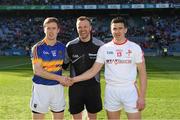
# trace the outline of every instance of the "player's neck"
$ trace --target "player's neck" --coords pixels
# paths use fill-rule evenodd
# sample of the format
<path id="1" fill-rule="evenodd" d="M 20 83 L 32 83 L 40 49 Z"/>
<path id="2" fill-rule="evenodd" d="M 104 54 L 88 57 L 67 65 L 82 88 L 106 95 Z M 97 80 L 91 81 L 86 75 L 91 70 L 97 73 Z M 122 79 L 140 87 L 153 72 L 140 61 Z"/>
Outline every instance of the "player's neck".
<path id="1" fill-rule="evenodd" d="M 46 44 L 52 46 L 56 44 L 57 40 L 55 39 L 50 40 L 46 38 L 45 39 Z"/>
<path id="2" fill-rule="evenodd" d="M 91 40 L 91 36 L 89 35 L 88 37 L 84 38 L 78 37 L 80 38 L 82 42 L 89 42 Z"/>
<path id="3" fill-rule="evenodd" d="M 126 42 L 127 40 L 127 38 L 123 37 L 125 38 L 118 38 L 120 39 L 113 38 L 113 42 L 116 44 L 122 44 Z"/>

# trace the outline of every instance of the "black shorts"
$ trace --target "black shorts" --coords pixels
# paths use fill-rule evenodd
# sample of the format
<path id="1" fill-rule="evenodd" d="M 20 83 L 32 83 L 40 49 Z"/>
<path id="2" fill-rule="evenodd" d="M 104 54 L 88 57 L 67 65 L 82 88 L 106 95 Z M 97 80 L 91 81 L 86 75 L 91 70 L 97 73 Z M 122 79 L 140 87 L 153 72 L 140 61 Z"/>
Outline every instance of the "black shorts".
<path id="1" fill-rule="evenodd" d="M 101 91 L 100 85 L 98 82 L 97 84 L 91 85 L 81 85 L 75 84 L 69 88 L 69 110 L 71 114 L 75 114 L 79 113 L 84 110 L 85 107 L 86 109 L 89 113 L 96 113 L 102 110 L 102 106 Z"/>

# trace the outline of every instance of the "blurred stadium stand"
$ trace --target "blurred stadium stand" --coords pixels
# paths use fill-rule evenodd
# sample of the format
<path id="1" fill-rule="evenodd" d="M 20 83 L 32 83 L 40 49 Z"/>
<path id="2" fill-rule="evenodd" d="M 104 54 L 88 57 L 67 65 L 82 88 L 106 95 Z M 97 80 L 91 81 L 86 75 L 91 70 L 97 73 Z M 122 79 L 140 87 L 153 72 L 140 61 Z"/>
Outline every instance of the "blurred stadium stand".
<path id="1" fill-rule="evenodd" d="M 61 30 L 59 34 L 58 39 L 65 44 L 69 41 L 75 38 L 77 35 L 75 26 L 76 18 L 81 15 L 85 15 L 91 17 L 93 25 L 92 35 L 100 39 L 105 42 L 109 42 L 112 38 L 110 31 L 110 23 L 111 19 L 117 16 L 125 16 L 128 20 L 129 26 L 127 35 L 128 39 L 129 39 L 139 44 L 142 48 L 147 56 L 155 56 L 164 55 L 164 49 L 167 48 L 167 55 L 180 56 L 180 0 L 88 0 L 90 1 L 84 0 L 25 0 L 0 0 L 0 43 L 0 55 L 28 55 L 30 50 L 33 45 L 44 37 L 42 23 L 45 18 L 49 16 L 53 16 L 58 17 L 61 23 Z"/>

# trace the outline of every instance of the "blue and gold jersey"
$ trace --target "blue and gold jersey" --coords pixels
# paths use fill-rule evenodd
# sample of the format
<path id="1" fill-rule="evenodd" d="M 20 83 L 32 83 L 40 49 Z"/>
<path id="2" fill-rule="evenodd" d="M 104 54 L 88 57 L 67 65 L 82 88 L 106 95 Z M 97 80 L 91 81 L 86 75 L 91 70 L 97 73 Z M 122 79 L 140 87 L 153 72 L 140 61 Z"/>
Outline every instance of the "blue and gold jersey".
<path id="1" fill-rule="evenodd" d="M 65 58 L 65 52 L 66 46 L 59 42 L 56 42 L 56 44 L 52 46 L 48 45 L 45 39 L 44 39 L 33 46 L 32 51 L 32 64 L 40 63 L 42 67 L 45 71 L 59 75 L 62 75 L 62 65 Z M 34 75 L 32 80 L 37 84 L 50 85 L 54 85 L 59 84 L 59 82 L 55 80 L 49 80 L 36 75 Z"/>

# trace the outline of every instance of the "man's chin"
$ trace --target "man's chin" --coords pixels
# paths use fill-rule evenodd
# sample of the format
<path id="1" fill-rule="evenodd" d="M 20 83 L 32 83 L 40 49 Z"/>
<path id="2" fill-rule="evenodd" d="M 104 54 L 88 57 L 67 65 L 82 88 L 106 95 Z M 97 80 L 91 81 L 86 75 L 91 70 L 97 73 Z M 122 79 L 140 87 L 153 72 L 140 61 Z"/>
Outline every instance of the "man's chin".
<path id="1" fill-rule="evenodd" d="M 54 40 L 56 38 L 54 37 L 48 37 L 49 40 Z"/>
<path id="2" fill-rule="evenodd" d="M 86 39 L 88 37 L 84 36 L 80 36 L 80 39 Z"/>

